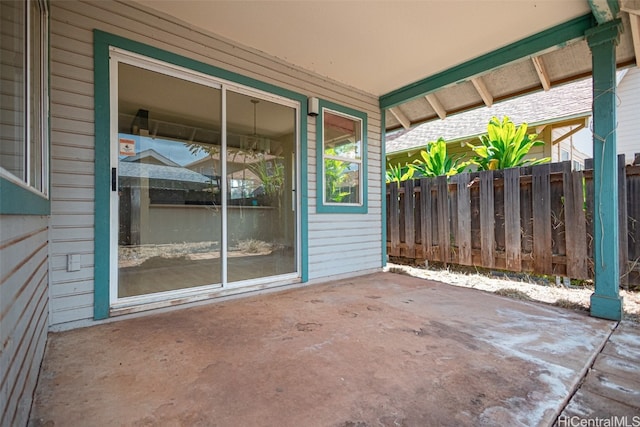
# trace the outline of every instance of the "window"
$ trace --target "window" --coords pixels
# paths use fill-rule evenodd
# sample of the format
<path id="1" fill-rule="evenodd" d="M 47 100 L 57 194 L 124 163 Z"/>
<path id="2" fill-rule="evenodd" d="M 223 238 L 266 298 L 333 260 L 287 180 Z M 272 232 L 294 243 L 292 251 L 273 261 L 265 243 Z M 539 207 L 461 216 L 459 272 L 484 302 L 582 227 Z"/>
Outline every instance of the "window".
<path id="1" fill-rule="evenodd" d="M 584 168 L 583 164 L 576 160 L 574 160 L 572 161 L 573 165 L 573 170 L 575 171 L 579 171 L 584 170 Z"/>
<path id="2" fill-rule="evenodd" d="M 320 101 L 320 114 L 317 121 L 318 131 L 318 212 L 361 213 L 366 213 L 366 115 L 362 113 L 324 101 Z"/>
<path id="3" fill-rule="evenodd" d="M 47 129 L 48 107 L 47 81 L 48 77 L 47 1 L 24 1 L 0 2 L 0 24 L 3 42 L 0 51 L 0 90 L 2 94 L 0 101 L 0 110 L 2 114 L 2 130 L 0 138 L 0 177 L 21 187 L 33 189 L 42 194 L 47 195 L 48 179 L 48 134 Z"/>
<path id="4" fill-rule="evenodd" d="M 561 149 L 561 161 L 567 161 L 571 158 L 570 157 L 569 151 L 565 150 L 566 149 Z"/>

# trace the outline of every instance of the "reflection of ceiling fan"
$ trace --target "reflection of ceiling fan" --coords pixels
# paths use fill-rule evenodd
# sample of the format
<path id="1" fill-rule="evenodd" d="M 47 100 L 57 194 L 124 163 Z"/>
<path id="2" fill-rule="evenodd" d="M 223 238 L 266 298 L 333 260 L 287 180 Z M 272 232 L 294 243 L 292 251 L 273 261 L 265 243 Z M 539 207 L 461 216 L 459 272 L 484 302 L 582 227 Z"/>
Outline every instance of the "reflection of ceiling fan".
<path id="1" fill-rule="evenodd" d="M 257 134 L 257 104 L 261 101 L 254 99 L 249 100 L 253 105 L 253 133 L 243 138 L 241 148 L 253 152 L 270 153 L 271 149 L 271 140 L 268 138 Z"/>
<path id="2" fill-rule="evenodd" d="M 184 142 L 215 146 L 221 146 L 221 136 L 219 127 L 204 128 L 176 122 L 172 122 L 150 118 L 150 111 L 139 108 L 135 116 L 124 113 L 119 113 L 119 132 Z M 260 154 L 280 156 L 283 150 L 281 143 L 266 136 L 257 133 L 257 105 L 261 101 L 256 99 L 249 99 L 253 106 L 253 132 L 249 134 L 227 133 L 227 150 L 231 151 L 238 150 L 251 154 Z"/>

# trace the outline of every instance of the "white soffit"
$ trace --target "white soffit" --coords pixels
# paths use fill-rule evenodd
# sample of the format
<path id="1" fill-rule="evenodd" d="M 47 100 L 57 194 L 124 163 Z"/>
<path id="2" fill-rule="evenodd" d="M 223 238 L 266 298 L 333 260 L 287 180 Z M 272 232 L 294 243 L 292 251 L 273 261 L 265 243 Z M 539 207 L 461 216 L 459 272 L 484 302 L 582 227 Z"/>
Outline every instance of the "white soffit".
<path id="1" fill-rule="evenodd" d="M 142 7 L 170 15 L 187 24 L 266 53 L 306 69 L 374 95 L 379 96 L 574 18 L 585 15 L 591 11 L 587 0 L 483 0 L 359 1 L 272 1 L 138 0 Z"/>

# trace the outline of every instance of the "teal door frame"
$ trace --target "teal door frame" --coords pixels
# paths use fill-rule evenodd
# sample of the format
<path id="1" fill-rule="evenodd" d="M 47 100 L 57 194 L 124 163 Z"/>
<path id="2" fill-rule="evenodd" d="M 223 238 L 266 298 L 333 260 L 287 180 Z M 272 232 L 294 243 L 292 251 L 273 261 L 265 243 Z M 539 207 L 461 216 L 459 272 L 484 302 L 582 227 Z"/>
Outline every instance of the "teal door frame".
<path id="1" fill-rule="evenodd" d="M 306 95 L 273 85 L 182 56 L 168 51 L 98 30 L 94 30 L 94 53 L 95 109 L 94 113 L 95 127 L 95 195 L 94 282 L 94 320 L 107 319 L 110 313 L 110 257 L 111 253 L 110 230 L 111 225 L 110 210 L 111 177 L 110 164 L 110 95 L 109 48 L 114 47 L 189 69 L 214 77 L 293 100 L 299 103 L 299 119 L 297 124 L 300 137 L 299 169 L 300 177 L 300 248 L 301 268 L 300 275 L 302 283 L 308 281 L 308 203 L 307 114 L 308 108 Z"/>

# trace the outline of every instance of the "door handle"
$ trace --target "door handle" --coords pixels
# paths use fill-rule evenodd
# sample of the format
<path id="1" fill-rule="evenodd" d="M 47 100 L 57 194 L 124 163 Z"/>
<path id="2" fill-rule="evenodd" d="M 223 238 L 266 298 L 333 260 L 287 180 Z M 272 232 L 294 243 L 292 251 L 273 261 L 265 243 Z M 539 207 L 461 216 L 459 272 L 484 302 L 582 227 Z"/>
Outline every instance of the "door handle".
<path id="1" fill-rule="evenodd" d="M 113 191 L 117 191 L 117 170 L 115 167 L 111 169 L 111 190 Z"/>

